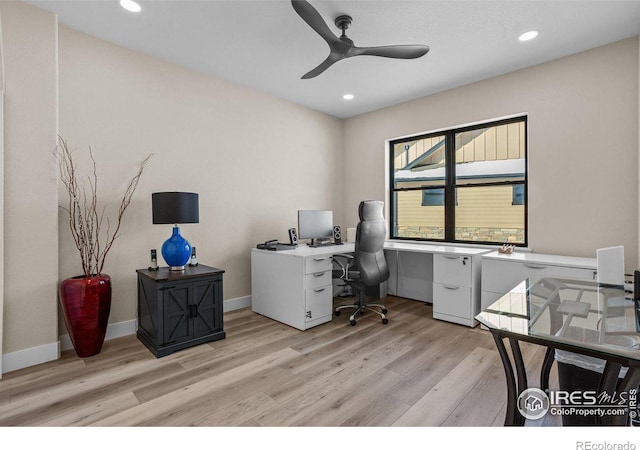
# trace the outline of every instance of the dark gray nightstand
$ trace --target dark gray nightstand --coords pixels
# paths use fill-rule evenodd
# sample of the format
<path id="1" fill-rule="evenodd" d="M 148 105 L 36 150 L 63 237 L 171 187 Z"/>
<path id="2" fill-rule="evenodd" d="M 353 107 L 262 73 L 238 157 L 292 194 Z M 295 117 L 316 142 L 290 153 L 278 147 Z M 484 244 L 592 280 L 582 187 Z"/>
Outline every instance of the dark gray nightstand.
<path id="1" fill-rule="evenodd" d="M 170 271 L 167 267 L 154 271 L 143 269 L 137 270 L 138 278 L 138 324 L 137 337 L 157 357 L 165 356 L 179 350 L 208 342 L 226 338 L 223 328 L 223 270 L 199 264 L 194 267 L 187 267 L 182 271 Z"/>

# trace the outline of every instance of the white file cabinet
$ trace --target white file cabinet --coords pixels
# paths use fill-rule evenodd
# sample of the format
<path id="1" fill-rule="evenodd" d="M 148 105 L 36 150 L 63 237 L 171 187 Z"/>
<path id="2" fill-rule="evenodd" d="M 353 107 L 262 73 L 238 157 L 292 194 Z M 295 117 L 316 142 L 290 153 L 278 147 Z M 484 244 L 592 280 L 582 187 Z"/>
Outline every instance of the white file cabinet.
<path id="1" fill-rule="evenodd" d="M 281 322 L 301 330 L 305 330 L 314 326 L 331 321 L 332 317 L 333 290 L 332 281 L 332 255 L 320 248 L 301 247 L 295 250 L 275 251 L 252 249 L 251 255 L 252 311 Z"/>
<path id="2" fill-rule="evenodd" d="M 475 317 L 480 311 L 481 255 L 491 250 L 449 245 L 435 245 L 406 242 L 386 242 L 384 249 L 392 273 L 388 285 L 388 294 L 433 303 L 433 318 L 473 327 L 477 325 Z"/>
<path id="3" fill-rule="evenodd" d="M 492 252 L 482 256 L 482 283 L 481 310 L 485 309 L 524 280 L 532 276 L 540 275 L 591 280 L 596 280 L 597 258 L 590 258 L 517 252 L 510 254 L 502 254 L 498 252 Z"/>
<path id="4" fill-rule="evenodd" d="M 433 275 L 433 317 L 439 319 L 473 327 L 477 325 L 475 317 L 480 311 L 480 292 L 481 260 L 479 254 L 463 254 L 459 253 L 450 253 L 434 254 Z"/>

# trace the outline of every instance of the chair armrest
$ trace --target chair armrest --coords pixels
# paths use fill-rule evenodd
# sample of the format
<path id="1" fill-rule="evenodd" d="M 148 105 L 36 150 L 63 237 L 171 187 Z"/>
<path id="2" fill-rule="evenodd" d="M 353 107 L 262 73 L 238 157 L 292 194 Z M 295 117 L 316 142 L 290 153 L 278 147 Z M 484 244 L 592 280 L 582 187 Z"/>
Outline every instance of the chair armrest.
<path id="1" fill-rule="evenodd" d="M 347 254 L 338 254 L 333 256 L 333 262 L 337 264 L 341 270 L 343 274 L 339 277 L 347 281 L 350 281 L 349 275 L 350 267 L 355 258 L 353 255 Z"/>
<path id="2" fill-rule="evenodd" d="M 345 258 L 345 260 L 353 260 L 354 258 L 354 256 L 350 254 L 337 254 L 332 256 L 334 260 L 337 258 Z M 339 261 L 338 263 L 340 264 Z"/>

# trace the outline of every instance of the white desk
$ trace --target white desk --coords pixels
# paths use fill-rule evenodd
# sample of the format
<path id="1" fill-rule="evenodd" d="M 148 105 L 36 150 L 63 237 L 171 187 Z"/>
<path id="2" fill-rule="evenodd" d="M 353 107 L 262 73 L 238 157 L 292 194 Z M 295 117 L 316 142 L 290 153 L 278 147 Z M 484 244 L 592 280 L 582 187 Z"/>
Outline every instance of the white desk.
<path id="1" fill-rule="evenodd" d="M 332 320 L 333 304 L 332 264 L 332 255 L 354 252 L 354 243 L 314 248 L 304 245 L 291 250 L 275 251 L 252 249 L 251 257 L 252 311 L 274 319 L 298 329 L 303 330 Z"/>
<path id="2" fill-rule="evenodd" d="M 384 247 L 391 274 L 387 287 L 389 294 L 425 301 L 432 301 L 434 318 L 471 326 L 478 325 L 474 318 L 480 311 L 480 279 L 481 255 L 491 250 L 449 245 L 432 245 L 408 242 L 387 241 Z M 330 321 L 332 317 L 332 255 L 354 252 L 354 243 L 347 243 L 343 245 L 313 248 L 303 245 L 293 250 L 275 251 L 252 249 L 251 259 L 252 273 L 252 307 L 253 311 L 302 330 Z"/>

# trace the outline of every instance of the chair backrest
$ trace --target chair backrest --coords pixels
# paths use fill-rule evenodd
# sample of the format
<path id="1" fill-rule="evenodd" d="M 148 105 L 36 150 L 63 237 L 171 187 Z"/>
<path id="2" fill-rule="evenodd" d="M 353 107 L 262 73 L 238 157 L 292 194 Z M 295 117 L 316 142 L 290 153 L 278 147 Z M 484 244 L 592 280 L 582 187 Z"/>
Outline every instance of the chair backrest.
<path id="1" fill-rule="evenodd" d="M 368 286 L 372 286 L 377 285 L 387 280 L 390 275 L 383 248 L 386 236 L 386 224 L 383 214 L 384 202 L 372 200 L 370 201 L 362 201 L 359 206 L 359 215 L 360 221 L 357 226 L 356 232 L 355 249 L 355 257 L 360 274 L 360 279 L 362 283 Z"/>
<path id="2" fill-rule="evenodd" d="M 617 247 L 612 247 L 597 249 L 597 281 L 600 283 L 614 285 L 624 285 L 625 274 L 624 257 L 624 246 L 615 246 Z"/>

